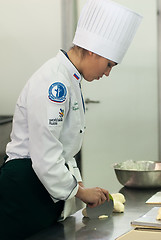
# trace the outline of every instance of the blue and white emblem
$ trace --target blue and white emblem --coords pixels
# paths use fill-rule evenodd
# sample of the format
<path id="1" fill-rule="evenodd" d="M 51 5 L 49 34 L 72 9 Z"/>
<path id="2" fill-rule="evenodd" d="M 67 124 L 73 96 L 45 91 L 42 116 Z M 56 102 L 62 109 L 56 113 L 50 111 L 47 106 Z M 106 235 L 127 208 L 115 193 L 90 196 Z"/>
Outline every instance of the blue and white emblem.
<path id="1" fill-rule="evenodd" d="M 66 99 L 67 94 L 67 90 L 64 84 L 59 82 L 56 82 L 52 84 L 49 88 L 49 96 L 48 96 L 51 101 L 59 103 L 63 103 Z"/>

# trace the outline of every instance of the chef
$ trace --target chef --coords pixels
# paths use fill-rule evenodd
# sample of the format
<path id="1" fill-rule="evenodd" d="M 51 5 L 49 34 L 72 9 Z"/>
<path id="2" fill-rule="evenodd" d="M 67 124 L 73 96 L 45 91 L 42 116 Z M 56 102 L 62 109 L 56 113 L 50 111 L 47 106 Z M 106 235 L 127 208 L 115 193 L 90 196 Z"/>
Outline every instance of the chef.
<path id="1" fill-rule="evenodd" d="M 85 203 L 90 205 L 90 207 L 95 207 L 103 203 L 110 198 L 107 190 L 100 187 L 88 188 L 84 187 L 81 176 L 74 157 L 79 151 L 82 145 L 83 135 L 86 127 L 85 122 L 85 109 L 81 86 L 82 78 L 90 82 L 96 79 L 98 80 L 104 75 L 108 77 L 113 67 L 120 63 L 134 36 L 141 19 L 140 15 L 112 1 L 106 0 L 87 0 L 87 1 L 81 13 L 73 42 L 74 46 L 66 53 L 61 49 L 56 56 L 48 61 L 28 80 L 17 101 L 13 121 L 13 126 L 11 134 L 11 141 L 7 145 L 5 162 L 1 168 L 0 175 L 0 240 L 21 240 L 59 221 L 64 219 L 78 210 L 83 206 L 79 203 Z"/>

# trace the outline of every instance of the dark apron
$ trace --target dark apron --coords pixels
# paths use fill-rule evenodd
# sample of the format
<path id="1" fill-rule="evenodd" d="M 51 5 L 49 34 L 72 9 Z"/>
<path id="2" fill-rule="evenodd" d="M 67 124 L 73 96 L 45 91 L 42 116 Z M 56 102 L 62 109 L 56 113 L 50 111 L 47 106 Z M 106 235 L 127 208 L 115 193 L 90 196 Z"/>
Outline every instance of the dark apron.
<path id="1" fill-rule="evenodd" d="M 32 164 L 31 159 L 16 159 L 7 162 L 1 167 L 0 172 L 0 240 L 22 240 L 33 234 L 38 232 L 43 229 L 47 228 L 56 223 L 63 209 L 64 205 L 64 201 L 60 201 L 56 203 L 54 203 L 49 194 L 40 181 L 32 168 Z"/>

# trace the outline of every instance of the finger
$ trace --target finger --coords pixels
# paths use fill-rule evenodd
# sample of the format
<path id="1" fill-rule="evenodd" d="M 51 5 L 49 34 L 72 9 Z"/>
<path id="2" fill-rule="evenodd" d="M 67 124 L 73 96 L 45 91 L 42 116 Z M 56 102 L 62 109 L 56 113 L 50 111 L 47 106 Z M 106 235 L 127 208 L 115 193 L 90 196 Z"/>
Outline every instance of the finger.
<path id="1" fill-rule="evenodd" d="M 97 206 L 101 205 L 103 202 L 101 198 L 100 198 L 97 203 Z"/>
<path id="2" fill-rule="evenodd" d="M 102 204 L 101 193 L 98 199 L 97 197 L 97 201 L 96 199 L 91 205 L 90 203 L 89 207 L 93 208 Z"/>
<path id="3" fill-rule="evenodd" d="M 102 193 L 101 198 L 101 202 L 104 203 L 107 199 L 107 198 L 103 192 Z"/>
<path id="4" fill-rule="evenodd" d="M 101 204 L 102 204 L 106 201 L 108 200 L 105 198 L 103 199 L 101 199 Z"/>
<path id="5" fill-rule="evenodd" d="M 104 195 L 108 201 L 110 200 L 109 196 L 109 192 L 107 190 L 103 189 L 102 190 L 102 191 Z"/>
<path id="6" fill-rule="evenodd" d="M 88 207 L 93 208 L 97 206 L 97 203 L 93 203 L 91 204 L 92 203 L 88 204 Z"/>

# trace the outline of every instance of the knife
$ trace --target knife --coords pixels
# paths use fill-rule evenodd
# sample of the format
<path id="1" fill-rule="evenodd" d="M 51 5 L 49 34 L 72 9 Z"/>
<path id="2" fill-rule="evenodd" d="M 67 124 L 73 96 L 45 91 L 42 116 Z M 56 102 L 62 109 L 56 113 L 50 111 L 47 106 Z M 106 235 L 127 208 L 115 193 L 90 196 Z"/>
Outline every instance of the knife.
<path id="1" fill-rule="evenodd" d="M 90 219 L 98 218 L 100 216 L 104 215 L 109 217 L 112 214 L 114 206 L 113 199 L 111 195 L 109 193 L 109 199 L 111 200 L 107 201 L 107 200 L 102 204 L 93 208 L 91 208 L 87 205 L 86 207 L 87 215 Z"/>

